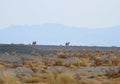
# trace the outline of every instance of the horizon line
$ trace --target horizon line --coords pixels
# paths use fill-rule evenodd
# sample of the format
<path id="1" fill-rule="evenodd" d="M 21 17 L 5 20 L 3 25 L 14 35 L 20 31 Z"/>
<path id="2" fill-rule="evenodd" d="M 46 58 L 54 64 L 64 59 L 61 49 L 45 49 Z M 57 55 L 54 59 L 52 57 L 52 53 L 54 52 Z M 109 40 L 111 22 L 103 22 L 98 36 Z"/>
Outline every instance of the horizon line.
<path id="1" fill-rule="evenodd" d="M 47 26 L 53 25 L 57 25 L 62 26 L 69 27 L 73 28 L 72 27 L 76 28 L 80 28 L 93 29 L 102 29 L 116 27 L 120 27 L 120 25 L 109 26 L 105 27 L 84 27 L 80 26 L 82 27 L 73 25 L 68 25 L 57 23 L 43 23 L 41 24 L 12 24 L 1 27 L 0 25 L 0 29 L 5 29 L 6 28 L 19 26 L 24 27 L 25 26 L 30 27 L 35 26 L 39 26 L 43 25 L 41 26 L 45 25 L 49 25 Z"/>

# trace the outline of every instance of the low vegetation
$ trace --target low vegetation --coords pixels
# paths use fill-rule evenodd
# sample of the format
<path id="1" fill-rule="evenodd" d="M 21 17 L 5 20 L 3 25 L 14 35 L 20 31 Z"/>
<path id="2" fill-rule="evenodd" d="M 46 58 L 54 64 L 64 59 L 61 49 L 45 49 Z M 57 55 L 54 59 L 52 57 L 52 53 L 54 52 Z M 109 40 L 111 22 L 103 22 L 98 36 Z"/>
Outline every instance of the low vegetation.
<path id="1" fill-rule="evenodd" d="M 15 77 L 14 73 L 6 71 L 4 71 L 4 72 L 0 74 L 0 84 L 21 84 L 18 78 L 16 77 Z"/>
<path id="2" fill-rule="evenodd" d="M 72 50 L 53 50 L 54 52 L 57 52 L 56 56 L 51 55 L 43 56 L 36 52 L 31 52 L 31 57 L 39 57 L 41 58 L 34 59 L 30 59 L 22 57 L 19 57 L 18 61 L 20 62 L 20 65 L 15 63 L 11 63 L 4 61 L 0 61 L 0 84 L 120 84 L 120 52 L 117 52 L 113 50 L 105 51 L 95 49 L 94 51 L 85 49 L 83 50 L 74 51 Z M 15 52 L 9 53 L 4 51 L 3 56 L 9 57 L 12 56 L 17 56 L 17 53 Z M 96 67 L 100 67 L 100 68 L 102 70 L 98 70 L 102 72 L 100 72 L 89 70 L 84 70 L 84 68 L 90 69 L 93 68 L 95 69 Z M 19 73 L 20 69 L 22 71 L 23 69 L 27 69 L 30 71 L 26 72 Z M 106 67 L 113 67 L 111 70 L 111 68 L 106 69 Z M 12 71 L 8 71 L 11 69 L 13 69 Z M 114 67 L 119 67 L 115 69 Z M 102 71 L 103 69 L 104 71 L 103 73 Z M 101 68 L 102 67 L 104 67 L 105 68 Z M 50 50 L 51 51 L 52 51 L 52 49 Z M 81 70 L 83 71 L 79 71 L 80 70 Z"/>

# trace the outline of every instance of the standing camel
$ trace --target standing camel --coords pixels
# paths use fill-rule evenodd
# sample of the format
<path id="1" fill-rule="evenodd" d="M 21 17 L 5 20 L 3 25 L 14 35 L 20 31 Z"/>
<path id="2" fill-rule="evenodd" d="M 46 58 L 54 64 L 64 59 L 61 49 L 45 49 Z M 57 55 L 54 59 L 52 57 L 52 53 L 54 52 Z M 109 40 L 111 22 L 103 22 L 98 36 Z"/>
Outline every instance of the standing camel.
<path id="1" fill-rule="evenodd" d="M 70 45 L 70 42 L 66 42 L 65 45 L 68 46 Z"/>
<path id="2" fill-rule="evenodd" d="M 36 45 L 36 43 L 38 42 L 34 41 L 33 40 L 32 45 Z"/>

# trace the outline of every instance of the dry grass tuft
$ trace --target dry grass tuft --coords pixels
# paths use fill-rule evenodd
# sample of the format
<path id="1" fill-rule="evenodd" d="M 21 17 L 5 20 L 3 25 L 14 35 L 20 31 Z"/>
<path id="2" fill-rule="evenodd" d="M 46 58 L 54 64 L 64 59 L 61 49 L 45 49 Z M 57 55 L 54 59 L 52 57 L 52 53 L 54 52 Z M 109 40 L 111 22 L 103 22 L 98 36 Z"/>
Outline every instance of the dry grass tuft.
<path id="1" fill-rule="evenodd" d="M 15 76 L 12 72 L 4 71 L 4 72 L 0 74 L 0 84 L 21 84 L 18 78 L 16 77 Z"/>
<path id="2" fill-rule="evenodd" d="M 34 83 L 41 83 L 43 81 L 38 77 L 29 77 L 24 79 L 24 83 L 31 83 L 29 84 Z"/>
<path id="3" fill-rule="evenodd" d="M 0 70 L 7 68 L 2 64 L 0 64 Z"/>
<path id="4" fill-rule="evenodd" d="M 109 69 L 109 71 L 106 71 L 106 76 L 109 78 L 120 78 L 120 70 L 116 71 L 112 69 Z"/>
<path id="5" fill-rule="evenodd" d="M 62 73 L 56 74 L 50 73 L 46 75 L 47 79 L 47 84 L 75 84 L 75 78 L 72 74 L 68 73 Z"/>
<path id="6" fill-rule="evenodd" d="M 81 58 L 76 58 L 70 63 L 72 64 L 76 66 L 76 67 L 85 66 L 90 66 L 91 64 L 88 59 L 83 58 L 79 59 Z"/>
<path id="7" fill-rule="evenodd" d="M 6 56 L 7 56 L 11 55 L 7 52 L 4 52 L 5 57 Z"/>
<path id="8" fill-rule="evenodd" d="M 56 55 L 58 55 L 58 58 L 62 58 L 66 59 L 68 57 L 64 52 L 60 52 Z"/>
<path id="9" fill-rule="evenodd" d="M 31 54 L 33 56 L 39 56 L 39 53 L 38 53 L 34 51 L 32 51 Z"/>

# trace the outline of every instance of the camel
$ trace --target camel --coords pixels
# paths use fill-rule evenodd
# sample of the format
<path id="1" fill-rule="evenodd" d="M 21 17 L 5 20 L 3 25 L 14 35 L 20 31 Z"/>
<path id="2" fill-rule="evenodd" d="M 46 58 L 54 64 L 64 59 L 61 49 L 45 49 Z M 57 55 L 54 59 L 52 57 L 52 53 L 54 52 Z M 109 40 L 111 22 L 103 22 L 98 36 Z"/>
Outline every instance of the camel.
<path id="1" fill-rule="evenodd" d="M 32 45 L 36 45 L 36 43 L 38 42 L 34 41 L 33 40 Z"/>
<path id="2" fill-rule="evenodd" d="M 64 44 L 67 46 L 69 46 L 70 42 L 68 42 Z"/>

